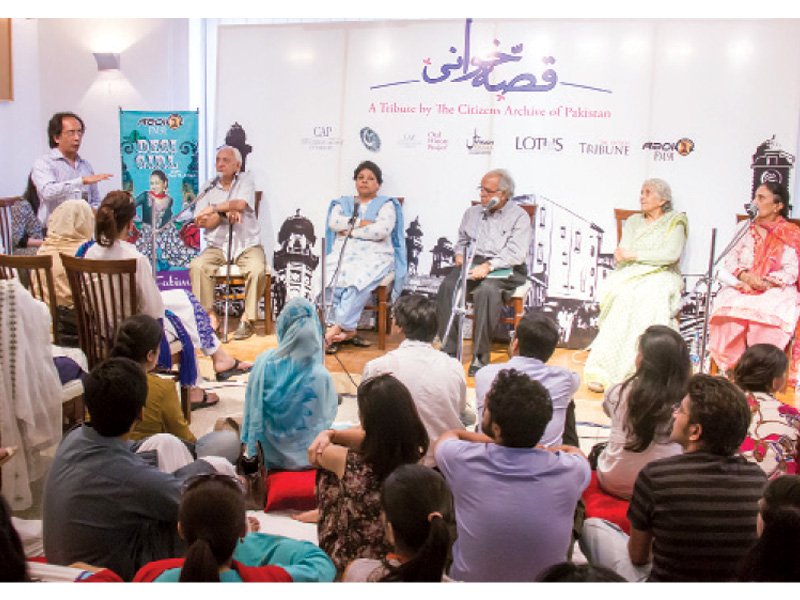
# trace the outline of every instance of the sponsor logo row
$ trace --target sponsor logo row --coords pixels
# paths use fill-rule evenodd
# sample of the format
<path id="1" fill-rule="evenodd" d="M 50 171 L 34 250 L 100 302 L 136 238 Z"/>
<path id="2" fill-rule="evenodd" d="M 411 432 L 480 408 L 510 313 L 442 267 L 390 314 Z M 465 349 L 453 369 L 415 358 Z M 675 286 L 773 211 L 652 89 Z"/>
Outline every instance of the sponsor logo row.
<path id="1" fill-rule="evenodd" d="M 503 144 L 513 143 L 513 150 L 521 152 L 545 152 L 558 153 L 565 152 L 596 156 L 629 156 L 638 151 L 651 154 L 654 160 L 663 161 L 671 161 L 679 157 L 689 156 L 695 150 L 695 143 L 691 138 L 681 137 L 674 140 L 649 140 L 638 145 L 625 140 L 569 140 L 560 136 L 518 135 Z M 498 146 L 495 140 L 483 135 L 475 128 L 472 135 L 464 140 L 456 140 L 448 137 L 440 130 L 430 130 L 423 134 L 413 133 L 405 133 L 393 142 L 398 146 L 408 149 L 424 149 L 435 152 L 461 147 L 469 154 L 491 154 Z M 334 135 L 333 127 L 328 126 L 318 126 L 313 128 L 311 137 L 303 138 L 302 143 L 307 145 L 312 149 L 329 150 L 342 144 L 343 139 Z M 381 150 L 383 143 L 381 136 L 371 127 L 363 127 L 358 134 L 365 149 L 376 153 Z"/>

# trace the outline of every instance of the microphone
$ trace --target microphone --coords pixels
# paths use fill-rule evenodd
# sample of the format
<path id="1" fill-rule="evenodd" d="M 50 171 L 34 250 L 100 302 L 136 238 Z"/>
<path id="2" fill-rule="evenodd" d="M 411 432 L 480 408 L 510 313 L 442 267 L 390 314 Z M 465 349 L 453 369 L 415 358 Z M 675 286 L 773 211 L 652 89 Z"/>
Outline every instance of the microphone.
<path id="1" fill-rule="evenodd" d="M 487 205 L 483 209 L 483 217 L 486 218 L 491 211 L 499 204 L 499 200 L 496 196 L 491 198 Z"/>
<path id="2" fill-rule="evenodd" d="M 745 210 L 748 216 L 751 221 L 757 217 L 758 213 L 758 207 L 755 202 L 751 202 L 745 205 Z"/>
<path id="3" fill-rule="evenodd" d="M 354 204 L 353 213 L 349 220 L 349 225 L 352 226 L 354 225 L 358 217 L 360 207 L 360 203 L 356 197 Z"/>

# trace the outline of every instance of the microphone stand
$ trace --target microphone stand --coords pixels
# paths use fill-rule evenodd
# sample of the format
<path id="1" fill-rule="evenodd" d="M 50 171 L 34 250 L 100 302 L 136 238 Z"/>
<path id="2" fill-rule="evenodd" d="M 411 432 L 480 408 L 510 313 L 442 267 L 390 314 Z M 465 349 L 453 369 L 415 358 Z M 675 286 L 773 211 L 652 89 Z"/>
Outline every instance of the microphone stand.
<path id="1" fill-rule="evenodd" d="M 225 217 L 228 222 L 228 239 L 226 261 L 226 287 L 224 311 L 223 334 L 223 343 L 228 343 L 228 325 L 230 297 L 230 281 L 231 261 L 233 230 L 233 223 Z M 235 173 L 228 192 L 225 202 L 229 201 L 238 182 L 238 173 Z M 268 310 L 267 306 L 264 310 Z"/>
<path id="2" fill-rule="evenodd" d="M 453 294 L 451 314 L 449 318 L 442 342 L 443 345 L 446 344 L 454 321 L 457 316 L 458 324 L 457 358 L 461 363 L 463 352 L 463 331 L 464 319 L 467 313 L 466 307 L 467 285 L 467 274 L 473 260 L 482 226 L 488 217 L 489 211 L 485 209 L 483 215 L 477 229 L 475 239 L 468 239 L 462 253 L 462 258 L 461 272 L 458 283 Z"/>
<path id="3" fill-rule="evenodd" d="M 331 286 L 326 286 L 325 271 L 326 242 L 323 235 L 322 242 L 323 259 L 322 262 L 322 292 L 324 323 L 325 327 L 327 327 L 332 309 L 333 299 L 345 250 L 348 242 L 352 235 L 356 222 L 358 219 L 357 206 L 354 205 L 353 214 L 350 218 L 349 225 L 338 259 L 337 264 L 331 282 Z M 328 299 L 327 291 L 328 287 L 332 288 L 330 298 Z"/>
<path id="4" fill-rule="evenodd" d="M 701 282 L 706 282 L 706 294 L 704 306 L 704 310 L 703 327 L 701 332 L 700 349 L 699 353 L 700 359 L 700 373 L 705 373 L 705 360 L 708 337 L 708 327 L 710 318 L 711 296 L 711 289 L 714 278 L 714 272 L 720 261 L 726 257 L 744 236 L 757 215 L 754 214 L 744 221 L 733 237 L 731 241 L 723 250 L 718 257 L 715 258 L 715 248 L 717 228 L 712 228 L 709 256 L 709 260 L 707 272 L 701 277 L 695 285 L 695 290 Z"/>

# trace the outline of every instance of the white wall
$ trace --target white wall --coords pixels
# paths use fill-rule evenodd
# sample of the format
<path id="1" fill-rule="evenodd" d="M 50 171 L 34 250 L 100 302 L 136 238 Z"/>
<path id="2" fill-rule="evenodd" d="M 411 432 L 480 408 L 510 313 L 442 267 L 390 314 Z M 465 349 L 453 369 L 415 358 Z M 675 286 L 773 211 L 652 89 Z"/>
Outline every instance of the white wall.
<path id="1" fill-rule="evenodd" d="M 5 138 L 0 151 L 0 196 L 16 195 L 23 191 L 26 177 L 35 158 L 48 150 L 46 131 L 47 120 L 55 112 L 67 110 L 77 112 L 86 123 L 87 132 L 80 152 L 93 166 L 96 172 L 110 172 L 115 177 L 100 185 L 101 194 L 120 186 L 119 126 L 118 110 L 174 110 L 197 108 L 189 106 L 189 19 L 13 19 L 13 60 L 15 101 L 0 104 L 0 124 Z M 121 52 L 121 69 L 119 73 L 98 73 L 92 52 Z"/>

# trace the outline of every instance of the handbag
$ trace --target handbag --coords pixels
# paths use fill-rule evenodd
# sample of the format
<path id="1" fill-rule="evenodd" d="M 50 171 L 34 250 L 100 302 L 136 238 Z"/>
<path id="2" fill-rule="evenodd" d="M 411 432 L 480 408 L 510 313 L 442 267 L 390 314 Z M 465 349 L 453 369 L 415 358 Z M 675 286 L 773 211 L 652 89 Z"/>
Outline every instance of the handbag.
<path id="1" fill-rule="evenodd" d="M 245 504 L 246 510 L 264 510 L 266 502 L 266 472 L 263 448 L 260 441 L 256 441 L 257 450 L 255 456 L 249 457 L 245 456 L 243 451 L 237 461 L 236 468 L 236 473 L 242 477 L 244 481 L 245 491 Z"/>

